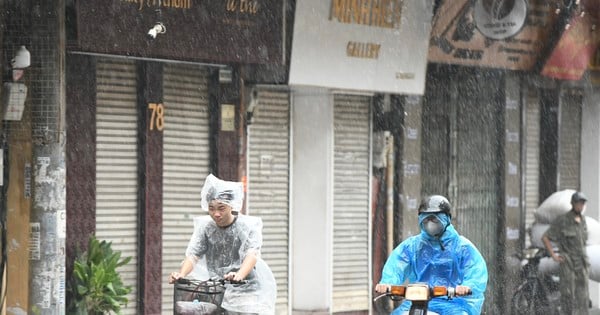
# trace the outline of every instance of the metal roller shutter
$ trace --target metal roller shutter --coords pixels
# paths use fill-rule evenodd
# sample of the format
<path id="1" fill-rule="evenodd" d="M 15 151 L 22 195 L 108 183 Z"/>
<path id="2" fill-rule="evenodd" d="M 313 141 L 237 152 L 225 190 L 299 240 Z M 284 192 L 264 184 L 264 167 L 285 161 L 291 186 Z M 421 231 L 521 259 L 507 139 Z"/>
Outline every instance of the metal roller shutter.
<path id="1" fill-rule="evenodd" d="M 164 81 L 163 86 L 165 113 L 165 125 L 163 136 L 163 223 L 162 298 L 162 314 L 172 314 L 173 285 L 168 284 L 167 277 L 170 272 L 179 270 L 180 265 L 185 255 L 185 251 L 193 231 L 193 217 L 203 214 L 200 205 L 200 194 L 204 179 L 209 174 L 209 159 L 210 155 L 209 138 L 208 89 L 208 70 L 198 66 L 166 64 L 164 68 Z"/>
<path id="2" fill-rule="evenodd" d="M 474 243 L 488 262 L 498 260 L 498 212 L 503 200 L 500 184 L 496 179 L 500 177 L 502 164 L 501 141 L 496 140 L 504 138 L 503 121 L 497 117 L 503 117 L 502 106 L 499 102 L 503 88 L 503 79 L 491 73 L 479 73 L 467 68 L 462 68 L 457 71 L 443 66 L 432 68 L 428 74 L 428 84 L 423 111 L 422 152 L 423 194 L 438 194 L 447 195 L 453 204 L 455 213 L 452 220 L 459 233 L 464 235 Z M 488 264 L 489 279 L 484 312 L 497 312 L 496 288 L 500 285 L 496 270 L 497 264 Z M 452 80 L 438 79 L 452 77 Z"/>
<path id="3" fill-rule="evenodd" d="M 123 282 L 127 285 L 131 285 L 133 289 L 129 296 L 129 302 L 123 310 L 123 314 L 136 314 L 136 306 L 138 265 L 137 234 L 138 229 L 137 218 L 138 207 L 137 146 L 136 75 L 134 62 L 124 60 L 98 59 L 97 68 L 97 108 L 96 117 L 97 121 L 96 174 L 96 235 L 98 239 L 112 242 L 113 249 L 121 251 L 123 257 L 132 256 L 131 262 L 119 269 Z"/>
<path id="4" fill-rule="evenodd" d="M 249 215 L 260 216 L 263 221 L 263 238 L 262 257 L 269 265 L 275 276 L 278 288 L 277 297 L 276 314 L 284 315 L 289 313 L 289 166 L 290 134 L 290 112 L 289 95 L 288 91 L 261 89 L 258 93 L 258 105 L 254 111 L 252 122 L 248 129 L 248 192 L 247 207 Z"/>
<path id="5" fill-rule="evenodd" d="M 494 141 L 504 136 L 503 121 L 497 117 L 502 117 L 503 106 L 499 104 L 500 97 L 496 94 L 487 91 L 503 91 L 502 79 L 481 75 L 473 75 L 461 80 L 464 84 L 460 86 L 456 104 L 457 108 L 456 123 L 457 138 L 456 149 L 457 200 L 454 205 L 456 214 L 455 224 L 458 231 L 472 241 L 476 245 L 487 262 L 495 261 L 498 256 L 498 217 L 503 198 L 499 181 L 494 179 L 499 178 L 503 164 L 502 145 L 500 141 Z M 488 270 L 490 277 L 486 294 L 486 308 L 491 306 L 492 313 L 496 313 L 497 302 L 496 288 L 501 287 L 501 278 L 497 272 L 498 264 L 488 263 Z"/>
<path id="6" fill-rule="evenodd" d="M 525 168 L 525 228 L 527 229 L 531 227 L 534 221 L 534 213 L 540 203 L 539 191 L 540 139 L 540 105 L 538 96 L 534 94 L 528 97 L 526 101 L 525 124 Z M 531 245 L 531 241 L 529 237 L 529 233 L 526 233 L 525 243 L 526 247 Z"/>
<path id="7" fill-rule="evenodd" d="M 332 312 L 369 310 L 370 306 L 370 289 L 369 285 L 370 277 L 370 238 L 370 139 L 371 135 L 370 124 L 370 108 L 371 98 L 366 96 L 346 95 L 334 95 L 334 189 L 333 212 L 333 279 Z"/>
<path id="8" fill-rule="evenodd" d="M 559 130 L 558 179 L 557 186 L 558 190 L 569 189 L 579 190 L 580 186 L 580 163 L 581 141 L 581 117 L 583 98 L 582 92 L 575 90 L 568 90 L 562 95 L 560 105 Z"/>

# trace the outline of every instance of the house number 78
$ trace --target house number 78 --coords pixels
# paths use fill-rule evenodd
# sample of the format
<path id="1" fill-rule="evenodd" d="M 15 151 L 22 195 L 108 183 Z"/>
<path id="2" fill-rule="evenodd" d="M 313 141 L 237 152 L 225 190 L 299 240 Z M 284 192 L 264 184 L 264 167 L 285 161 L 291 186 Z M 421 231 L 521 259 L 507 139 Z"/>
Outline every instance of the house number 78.
<path id="1" fill-rule="evenodd" d="M 162 131 L 164 127 L 164 105 L 161 103 L 149 103 L 148 106 L 149 110 L 151 110 L 151 116 L 150 121 L 149 130 L 154 130 L 155 127 L 158 131 Z"/>

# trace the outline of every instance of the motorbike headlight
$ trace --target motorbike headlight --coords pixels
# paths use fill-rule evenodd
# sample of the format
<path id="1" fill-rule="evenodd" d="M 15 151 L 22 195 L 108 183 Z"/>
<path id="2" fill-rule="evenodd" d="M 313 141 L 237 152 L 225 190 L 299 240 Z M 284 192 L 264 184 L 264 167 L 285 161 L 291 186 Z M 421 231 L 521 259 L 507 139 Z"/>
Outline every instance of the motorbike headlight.
<path id="1" fill-rule="evenodd" d="M 423 285 L 411 285 L 406 288 L 405 298 L 412 301 L 427 301 L 429 298 L 429 290 L 428 286 L 425 284 Z"/>

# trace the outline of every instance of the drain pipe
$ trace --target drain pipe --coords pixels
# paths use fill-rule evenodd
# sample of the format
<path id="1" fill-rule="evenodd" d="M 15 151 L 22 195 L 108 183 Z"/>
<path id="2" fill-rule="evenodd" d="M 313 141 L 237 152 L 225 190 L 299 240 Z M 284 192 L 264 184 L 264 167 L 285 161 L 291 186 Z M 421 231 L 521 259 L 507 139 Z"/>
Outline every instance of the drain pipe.
<path id="1" fill-rule="evenodd" d="M 387 160 L 386 175 L 386 222 L 387 228 L 386 227 L 387 236 L 386 234 L 387 246 L 387 255 L 389 256 L 393 250 L 394 246 L 394 167 L 394 140 L 393 136 L 387 130 L 386 133 L 387 138 L 386 145 Z"/>

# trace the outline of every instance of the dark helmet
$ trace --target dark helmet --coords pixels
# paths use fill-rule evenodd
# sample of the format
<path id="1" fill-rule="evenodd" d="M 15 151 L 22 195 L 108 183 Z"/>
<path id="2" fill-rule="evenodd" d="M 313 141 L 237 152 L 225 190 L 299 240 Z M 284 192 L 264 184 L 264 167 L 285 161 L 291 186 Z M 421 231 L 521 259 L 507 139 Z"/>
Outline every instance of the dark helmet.
<path id="1" fill-rule="evenodd" d="M 581 192 L 578 191 L 578 192 L 573 193 L 571 197 L 571 202 L 572 204 L 578 202 L 582 201 L 585 202 L 587 201 L 587 197 Z"/>
<path id="2" fill-rule="evenodd" d="M 440 195 L 432 195 L 425 198 L 420 205 L 418 210 L 418 214 L 425 213 L 444 213 L 451 217 L 451 213 L 452 207 L 448 200 L 444 197 Z"/>

